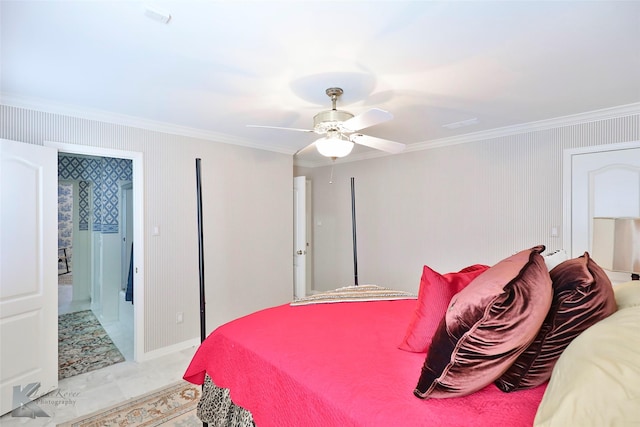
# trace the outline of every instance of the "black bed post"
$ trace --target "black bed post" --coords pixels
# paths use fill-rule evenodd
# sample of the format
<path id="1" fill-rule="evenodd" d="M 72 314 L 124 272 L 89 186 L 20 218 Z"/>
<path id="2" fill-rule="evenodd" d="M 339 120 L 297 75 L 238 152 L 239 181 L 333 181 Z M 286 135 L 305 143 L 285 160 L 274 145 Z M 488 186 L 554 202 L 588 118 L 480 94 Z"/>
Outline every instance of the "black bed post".
<path id="1" fill-rule="evenodd" d="M 355 286 L 358 286 L 357 256 L 357 250 L 356 227 L 356 223 L 355 200 L 355 192 L 354 177 L 351 177 L 351 190 L 352 212 L 352 223 L 353 245 L 354 269 L 354 282 Z"/>
<path id="2" fill-rule="evenodd" d="M 205 297 L 204 265 L 203 229 L 202 220 L 202 197 L 201 174 L 201 159 L 196 157 L 196 171 L 197 193 L 197 209 L 198 231 L 199 263 L 200 304 L 200 332 L 201 342 L 205 341 L 206 335 Z"/>
<path id="3" fill-rule="evenodd" d="M 197 202 L 198 243 L 199 251 L 199 274 L 200 296 L 200 332 L 201 342 L 205 341 L 206 335 L 205 287 L 204 274 L 204 256 L 203 237 L 202 214 L 202 199 L 201 176 L 201 159 L 196 157 L 196 180 Z M 207 427 L 208 423 L 202 422 L 203 427 Z M 204 388 L 204 383 L 202 387 Z"/>

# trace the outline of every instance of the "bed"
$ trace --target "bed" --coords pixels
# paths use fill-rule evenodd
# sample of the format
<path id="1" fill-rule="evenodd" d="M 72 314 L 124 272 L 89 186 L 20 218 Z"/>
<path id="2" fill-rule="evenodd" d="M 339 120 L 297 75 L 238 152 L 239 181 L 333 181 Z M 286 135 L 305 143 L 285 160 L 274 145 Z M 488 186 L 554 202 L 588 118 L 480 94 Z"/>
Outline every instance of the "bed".
<path id="1" fill-rule="evenodd" d="M 543 256 L 543 245 L 522 251 L 492 266 L 472 265 L 454 273 L 440 274 L 425 265 L 417 297 L 378 287 L 348 287 L 336 292 L 262 310 L 223 325 L 210 334 L 197 351 L 183 377 L 194 384 L 206 384 L 197 416 L 211 425 L 230 426 L 478 426 L 631 425 L 640 422 L 640 392 L 630 385 L 640 382 L 640 285 L 632 282 L 621 287 L 620 299 L 603 272 L 587 254 L 571 260 L 555 261 L 553 255 Z M 584 352 L 604 335 L 608 337 L 606 354 Z M 590 357 L 608 359 L 607 371 Z M 590 408 L 583 407 L 585 393 L 590 393 Z M 583 361 L 564 360 L 565 354 Z M 601 393 L 603 383 L 611 393 Z M 556 376 L 559 365 L 565 370 Z"/>

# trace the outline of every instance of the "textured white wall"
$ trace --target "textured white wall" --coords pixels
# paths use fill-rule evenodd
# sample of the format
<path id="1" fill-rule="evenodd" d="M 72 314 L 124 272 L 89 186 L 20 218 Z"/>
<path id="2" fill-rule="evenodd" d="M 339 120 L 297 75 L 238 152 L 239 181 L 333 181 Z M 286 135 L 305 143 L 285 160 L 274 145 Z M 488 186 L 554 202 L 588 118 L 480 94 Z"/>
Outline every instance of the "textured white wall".
<path id="1" fill-rule="evenodd" d="M 333 184 L 329 184 L 331 166 L 296 171 L 311 177 L 313 183 L 314 229 L 314 289 L 323 290 L 353 284 L 353 267 L 351 221 L 350 177 L 355 177 L 359 284 L 369 283 L 417 292 L 423 264 L 443 273 L 457 270 L 473 263 L 492 264 L 517 251 L 538 244 L 545 244 L 548 250 L 563 248 L 562 159 L 564 149 L 640 140 L 640 114 L 631 116 L 590 122 L 455 145 L 360 161 L 335 164 L 333 172 Z M 551 227 L 558 227 L 558 237 L 551 237 Z"/>
<path id="2" fill-rule="evenodd" d="M 143 153 L 144 172 L 145 276 L 144 305 L 145 353 L 176 345 L 199 337 L 199 290 L 195 169 L 195 158 L 202 158 L 204 234 L 207 295 L 207 331 L 231 319 L 265 307 L 290 301 L 293 292 L 292 247 L 293 236 L 292 201 L 292 160 L 291 156 L 131 127 L 0 105 L 0 137 L 37 145 L 50 141 Z M 184 323 L 176 324 L 176 312 L 184 312 Z M 160 228 L 160 236 L 151 236 L 151 228 L 156 225 Z"/>

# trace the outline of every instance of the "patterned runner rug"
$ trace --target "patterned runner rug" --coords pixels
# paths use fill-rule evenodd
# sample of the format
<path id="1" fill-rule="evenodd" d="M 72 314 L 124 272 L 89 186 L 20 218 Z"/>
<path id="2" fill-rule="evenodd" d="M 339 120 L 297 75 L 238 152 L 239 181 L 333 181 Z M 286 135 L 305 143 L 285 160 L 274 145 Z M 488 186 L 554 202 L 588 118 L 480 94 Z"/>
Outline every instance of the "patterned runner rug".
<path id="1" fill-rule="evenodd" d="M 59 380 L 115 364 L 124 361 L 124 357 L 110 338 L 95 316 L 90 310 L 64 314 L 58 317 L 58 338 Z"/>
<path id="2" fill-rule="evenodd" d="M 180 382 L 159 390 L 127 401 L 111 407 L 57 426 L 62 427 L 94 427 L 98 426 L 139 427 L 159 426 L 164 424 L 179 427 L 201 426 L 202 422 L 196 417 L 196 407 L 201 395 L 200 387 L 181 380 Z"/>

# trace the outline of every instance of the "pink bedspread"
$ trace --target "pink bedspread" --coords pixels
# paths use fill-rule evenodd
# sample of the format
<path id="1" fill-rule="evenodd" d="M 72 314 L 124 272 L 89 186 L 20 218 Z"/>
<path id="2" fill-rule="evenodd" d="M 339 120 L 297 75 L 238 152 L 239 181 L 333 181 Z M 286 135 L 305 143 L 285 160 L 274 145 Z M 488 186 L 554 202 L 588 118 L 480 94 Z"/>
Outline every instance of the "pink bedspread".
<path id="1" fill-rule="evenodd" d="M 320 304 L 294 307 L 285 305 L 263 310 L 225 324 L 212 333 L 197 351 L 184 376 L 185 380 L 202 385 L 206 371 L 218 387 L 229 388 L 234 403 L 251 411 L 258 427 L 281 426 L 367 426 L 438 426 L 531 426 L 546 385 L 530 390 L 504 393 L 492 384 L 477 393 L 460 398 L 421 400 L 413 395 L 425 355 L 398 350 L 415 305 L 415 300 Z"/>

